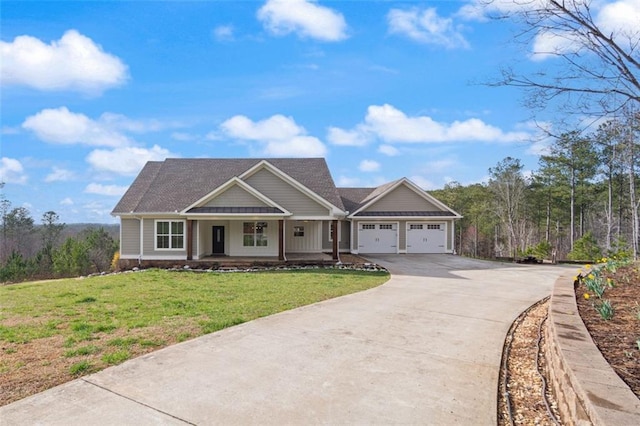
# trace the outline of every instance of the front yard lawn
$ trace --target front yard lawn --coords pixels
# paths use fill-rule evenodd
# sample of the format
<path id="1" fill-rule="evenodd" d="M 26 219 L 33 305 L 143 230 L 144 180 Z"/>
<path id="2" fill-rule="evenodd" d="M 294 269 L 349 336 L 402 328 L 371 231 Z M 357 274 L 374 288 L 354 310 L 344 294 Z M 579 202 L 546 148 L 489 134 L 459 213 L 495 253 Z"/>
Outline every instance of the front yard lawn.
<path id="1" fill-rule="evenodd" d="M 0 405 L 4 405 L 86 374 L 92 373 L 148 352 L 182 341 L 261 317 L 301 306 L 378 286 L 389 278 L 388 273 L 318 269 L 293 271 L 276 271 L 253 273 L 203 273 L 156 270 L 89 278 L 17 284 L 0 287 Z"/>

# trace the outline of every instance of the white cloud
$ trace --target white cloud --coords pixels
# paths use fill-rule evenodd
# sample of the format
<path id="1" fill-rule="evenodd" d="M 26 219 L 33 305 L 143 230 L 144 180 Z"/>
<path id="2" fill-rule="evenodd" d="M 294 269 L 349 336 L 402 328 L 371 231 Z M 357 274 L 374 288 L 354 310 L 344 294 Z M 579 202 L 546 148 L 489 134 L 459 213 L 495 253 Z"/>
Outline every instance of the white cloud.
<path id="1" fill-rule="evenodd" d="M 373 160 L 367 160 L 365 159 L 360 162 L 359 166 L 359 170 L 365 172 L 371 172 L 378 171 L 380 168 L 380 163 L 377 162 Z"/>
<path id="2" fill-rule="evenodd" d="M 309 136 L 303 127 L 296 124 L 293 118 L 280 115 L 275 115 L 264 120 L 255 122 L 243 115 L 237 115 L 227 120 L 220 125 L 220 131 L 230 137 L 241 140 L 259 142 L 261 149 L 261 154 L 267 156 L 308 157 L 323 157 L 327 152 L 325 145 L 315 137 Z"/>
<path id="3" fill-rule="evenodd" d="M 433 182 L 423 177 L 418 175 L 414 175 L 409 178 L 409 180 L 410 180 L 421 188 L 425 190 L 436 189 L 437 187 Z"/>
<path id="4" fill-rule="evenodd" d="M 74 204 L 73 200 L 69 197 L 67 197 L 60 201 L 60 205 L 72 205 Z"/>
<path id="5" fill-rule="evenodd" d="M 391 9 L 387 16 L 387 20 L 390 33 L 404 35 L 415 41 L 426 44 L 438 45 L 448 48 L 468 48 L 469 44 L 461 32 L 461 27 L 454 24 L 453 18 L 444 18 L 439 16 L 435 8 L 428 8 L 421 10 L 415 7 L 407 10 L 395 9 Z"/>
<path id="6" fill-rule="evenodd" d="M 359 178 L 355 178 L 342 175 L 338 177 L 337 182 L 336 182 L 338 187 L 358 187 L 361 185 L 361 181 Z"/>
<path id="7" fill-rule="evenodd" d="M 213 34 L 215 39 L 222 42 L 227 41 L 234 41 L 234 26 L 229 24 L 230 25 L 221 25 L 213 29 Z"/>
<path id="8" fill-rule="evenodd" d="M 74 173 L 68 170 L 60 168 L 54 166 L 51 173 L 45 177 L 44 181 L 46 182 L 67 181 L 74 179 Z"/>
<path id="9" fill-rule="evenodd" d="M 113 129 L 137 133 L 156 132 L 171 127 L 179 127 L 180 123 L 161 121 L 156 119 L 144 120 L 137 120 L 131 119 L 121 114 L 106 112 L 99 117 L 98 122 L 104 126 Z"/>
<path id="10" fill-rule="evenodd" d="M 155 120 L 134 120 L 123 115 L 107 112 L 94 119 L 90 118 L 83 114 L 71 112 L 67 107 L 58 107 L 60 108 L 45 109 L 27 118 L 22 124 L 22 128 L 31 131 L 41 140 L 45 142 L 61 144 L 79 144 L 91 146 L 119 147 L 134 145 L 135 141 L 125 133 L 141 133 L 154 132 L 173 127 L 179 127 L 180 123 Z"/>
<path id="11" fill-rule="evenodd" d="M 423 168 L 423 171 L 429 173 L 438 173 L 446 171 L 458 165 L 458 161 L 451 159 L 441 159 L 443 160 L 438 160 L 427 162 Z"/>
<path id="12" fill-rule="evenodd" d="M 171 134 L 171 138 L 175 140 L 184 142 L 191 141 L 197 139 L 197 136 L 195 135 L 183 132 L 174 132 Z"/>
<path id="13" fill-rule="evenodd" d="M 396 156 L 400 154 L 400 151 L 395 147 L 391 145 L 388 145 L 384 144 L 379 146 L 378 151 L 379 152 L 385 155 L 390 156 Z"/>
<path id="14" fill-rule="evenodd" d="M 127 186 L 109 185 L 104 185 L 96 183 L 91 183 L 86 186 L 84 192 L 86 193 L 102 195 L 113 196 L 121 196 L 125 193 L 128 188 Z"/>
<path id="15" fill-rule="evenodd" d="M 379 106 L 373 105 L 369 107 L 363 123 L 356 125 L 353 130 L 336 130 L 335 132 L 341 131 L 358 140 L 369 140 L 378 139 L 384 141 L 386 145 L 394 143 L 438 143 L 458 141 L 507 142 L 517 142 L 526 140 L 530 137 L 529 133 L 524 131 L 510 132 L 505 132 L 497 127 L 485 123 L 477 118 L 472 118 L 462 121 L 455 121 L 451 123 L 438 122 L 427 116 L 419 116 L 411 117 L 389 104 Z M 395 151 L 380 147 L 389 154 Z"/>
<path id="16" fill-rule="evenodd" d="M 81 144 L 93 146 L 99 146 L 118 147 L 132 144 L 132 140 L 103 122 L 93 120 L 83 114 L 70 112 L 65 106 L 55 109 L 45 109 L 28 118 L 23 122 L 22 127 L 35 133 L 38 138 L 46 142 L 62 144 Z"/>
<path id="17" fill-rule="evenodd" d="M 87 160 L 92 167 L 99 171 L 103 171 L 113 173 L 120 175 L 132 176 L 137 174 L 148 161 L 162 161 L 169 157 L 175 157 L 170 151 L 155 145 L 150 149 L 135 147 L 124 147 L 111 150 L 97 149 L 93 151 L 87 156 Z"/>
<path id="18" fill-rule="evenodd" d="M 7 126 L 2 126 L 2 128 L 0 132 L 0 134 L 5 135 L 12 135 L 19 134 L 20 132 L 20 128 Z"/>
<path id="19" fill-rule="evenodd" d="M 286 35 L 290 33 L 294 33 L 303 38 L 311 38 L 322 41 L 339 41 L 346 38 L 347 25 L 343 15 L 329 8 L 317 5 L 314 1 L 302 0 L 269 0 L 257 11 L 257 16 L 268 31 L 275 35 Z"/>
<path id="20" fill-rule="evenodd" d="M 349 146 L 363 146 L 369 144 L 369 138 L 366 132 L 362 129 L 346 130 L 335 127 L 331 127 L 328 129 L 327 140 L 334 145 Z"/>
<path id="21" fill-rule="evenodd" d="M 628 48 L 635 49 L 635 41 L 640 33 L 640 0 L 621 0 L 612 2 L 591 2 L 589 11 L 596 24 L 606 34 L 610 36 L 623 46 L 628 43 L 632 43 Z M 487 21 L 489 16 L 507 16 L 517 13 L 528 11 L 533 14 L 536 9 L 546 9 L 549 5 L 543 0 L 522 1 L 504 0 L 497 0 L 489 2 L 482 0 L 474 0 L 460 8 L 456 15 L 462 19 L 480 21 Z M 557 30 L 552 31 L 545 27 L 543 22 L 539 27 L 539 32 L 535 35 L 530 56 L 532 60 L 539 61 L 555 56 L 554 54 L 576 52 L 583 46 L 582 42 L 573 41 L 574 37 L 571 33 Z M 577 1 L 577 7 L 585 11 L 585 2 Z M 552 23 L 551 27 L 558 28 Z"/>
<path id="22" fill-rule="evenodd" d="M 103 51 L 102 47 L 75 30 L 68 30 L 59 40 L 46 44 L 37 38 L 26 35 L 18 36 L 11 42 L 0 41 L 0 72 L 2 84 L 28 86 L 41 90 L 76 90 L 89 93 L 100 93 L 106 89 L 122 85 L 128 78 L 127 66 L 117 57 Z"/>
<path id="23" fill-rule="evenodd" d="M 99 202 L 93 201 L 94 202 L 87 203 L 82 206 L 90 217 L 101 219 L 110 216 L 110 208 Z"/>
<path id="24" fill-rule="evenodd" d="M 2 157 L 0 160 L 0 182 L 18 184 L 25 184 L 27 181 L 27 175 L 25 174 L 23 166 L 19 160 L 6 157 Z"/>
<path id="25" fill-rule="evenodd" d="M 367 180 L 355 177 L 351 177 L 343 175 L 340 175 L 336 182 L 338 187 L 368 187 L 373 188 L 379 186 L 388 182 L 388 179 L 383 176 L 367 177 Z"/>

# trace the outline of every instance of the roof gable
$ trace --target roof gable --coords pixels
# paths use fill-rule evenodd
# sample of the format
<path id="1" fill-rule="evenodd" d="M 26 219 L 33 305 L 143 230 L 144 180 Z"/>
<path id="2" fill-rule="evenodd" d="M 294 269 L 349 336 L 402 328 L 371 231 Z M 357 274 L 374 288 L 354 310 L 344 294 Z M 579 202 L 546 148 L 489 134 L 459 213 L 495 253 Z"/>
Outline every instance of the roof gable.
<path id="1" fill-rule="evenodd" d="M 438 200 L 423 190 L 406 178 L 403 178 L 398 180 L 374 189 L 371 193 L 364 198 L 356 210 L 351 213 L 350 216 L 429 216 L 434 217 L 439 215 L 444 216 L 460 218 L 460 215 Z"/>
<path id="2" fill-rule="evenodd" d="M 243 208 L 255 208 L 270 207 L 275 208 L 286 214 L 291 214 L 272 200 L 265 196 L 237 177 L 232 178 L 199 200 L 184 209 L 181 213 L 185 213 L 195 208 L 214 207 Z"/>
<path id="3" fill-rule="evenodd" d="M 167 159 L 162 162 L 148 162 L 111 214 L 117 215 L 143 213 L 170 213 L 182 211 L 208 195 L 214 190 L 227 182 L 234 177 L 238 177 L 261 163 L 268 163 L 315 194 L 320 198 L 341 210 L 344 208 L 324 158 L 302 158 L 254 159 Z"/>

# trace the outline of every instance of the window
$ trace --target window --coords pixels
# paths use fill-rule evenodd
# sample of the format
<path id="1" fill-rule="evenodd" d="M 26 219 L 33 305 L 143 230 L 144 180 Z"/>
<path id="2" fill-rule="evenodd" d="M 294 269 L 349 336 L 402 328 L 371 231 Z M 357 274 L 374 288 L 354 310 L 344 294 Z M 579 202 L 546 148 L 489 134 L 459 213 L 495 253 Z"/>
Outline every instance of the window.
<path id="1" fill-rule="evenodd" d="M 185 240 L 184 230 L 185 226 L 184 221 L 156 221 L 156 249 L 175 250 L 184 249 L 184 238 Z"/>
<path id="2" fill-rule="evenodd" d="M 375 224 L 362 224 L 362 229 L 365 230 L 374 230 L 375 228 Z"/>
<path id="3" fill-rule="evenodd" d="M 304 237 L 304 226 L 294 226 L 293 229 L 293 236 L 296 237 Z"/>
<path id="4" fill-rule="evenodd" d="M 243 222 L 243 246 L 248 247 L 265 247 L 268 245 L 267 228 L 268 225 L 267 222 Z"/>
<path id="5" fill-rule="evenodd" d="M 409 230 L 421 230 L 423 229 L 423 225 L 421 224 L 410 224 Z"/>
<path id="6" fill-rule="evenodd" d="M 428 224 L 427 227 L 427 229 L 436 230 L 440 230 L 440 224 Z"/>
<path id="7" fill-rule="evenodd" d="M 380 226 L 379 226 L 381 230 L 391 230 L 393 229 L 393 225 L 391 224 L 380 224 Z"/>

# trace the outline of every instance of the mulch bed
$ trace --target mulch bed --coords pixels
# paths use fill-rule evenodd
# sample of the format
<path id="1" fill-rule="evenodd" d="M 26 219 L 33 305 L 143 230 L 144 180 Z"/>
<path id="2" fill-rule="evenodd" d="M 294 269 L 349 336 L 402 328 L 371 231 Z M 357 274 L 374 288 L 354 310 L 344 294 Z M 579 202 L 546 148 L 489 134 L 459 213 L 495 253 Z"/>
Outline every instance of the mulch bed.
<path id="1" fill-rule="evenodd" d="M 640 349 L 636 343 L 640 336 L 640 271 L 638 263 L 618 269 L 615 273 L 605 275 L 613 280 L 614 287 L 608 288 L 602 298 L 609 299 L 615 310 L 612 319 L 604 321 L 594 307 L 594 303 L 597 303 L 597 298 L 591 293 L 589 299 L 585 299 L 584 294 L 588 292 L 584 284 L 576 285 L 576 297 L 580 315 L 584 322 L 596 345 L 617 374 L 626 382 L 634 393 L 640 398 Z"/>

